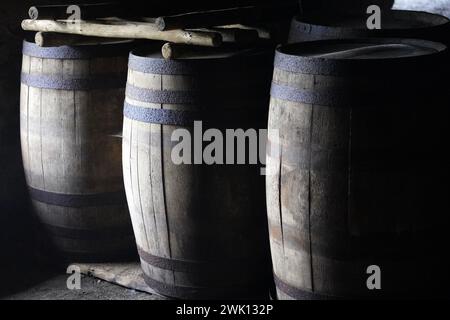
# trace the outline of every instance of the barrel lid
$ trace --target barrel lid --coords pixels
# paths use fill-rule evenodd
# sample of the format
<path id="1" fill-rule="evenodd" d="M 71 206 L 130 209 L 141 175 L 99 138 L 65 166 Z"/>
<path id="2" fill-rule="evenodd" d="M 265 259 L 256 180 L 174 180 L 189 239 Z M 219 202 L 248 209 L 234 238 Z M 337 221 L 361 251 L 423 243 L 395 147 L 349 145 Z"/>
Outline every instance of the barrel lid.
<path id="1" fill-rule="evenodd" d="M 430 62 L 447 52 L 447 47 L 443 44 L 424 40 L 392 38 L 372 38 L 368 39 L 356 39 L 324 40 L 298 43 L 278 47 L 275 59 L 275 67 L 281 69 L 292 72 L 319 74 L 333 74 L 353 72 L 368 72 L 367 68 L 371 68 L 374 71 L 379 72 L 391 67 L 395 68 L 408 67 L 413 70 L 419 68 L 419 64 L 426 61 Z"/>
<path id="2" fill-rule="evenodd" d="M 41 47 L 32 42 L 25 40 L 23 42 L 23 55 L 41 58 L 56 59 L 87 59 L 99 57 L 105 57 L 126 56 L 134 46 L 134 42 L 131 40 L 123 40 L 114 42 L 104 43 L 100 45 L 94 44 L 86 44 L 74 46 Z"/>
<path id="3" fill-rule="evenodd" d="M 142 47 L 134 50 L 130 53 L 129 60 L 129 69 L 146 73 L 182 75 L 183 74 L 191 74 L 199 72 L 220 72 L 232 68 L 233 71 L 239 68 L 261 67 L 261 64 L 270 65 L 270 60 L 273 59 L 273 53 L 267 48 L 238 49 L 222 48 L 214 48 L 214 51 L 209 48 L 204 48 L 185 55 L 181 58 L 174 60 L 163 59 L 161 52 L 161 46 L 152 46 Z"/>
<path id="4" fill-rule="evenodd" d="M 322 43 L 318 45 L 302 46 L 299 48 L 286 48 L 285 52 L 289 52 L 306 57 L 316 58 L 337 59 L 369 59 L 392 58 L 399 58 L 432 54 L 440 51 L 434 46 L 428 46 L 422 42 L 416 43 L 405 42 L 383 43 L 384 42 L 378 43 L 359 41 L 360 42 L 348 42 Z"/>
<path id="5" fill-rule="evenodd" d="M 381 30 L 396 30 L 419 29 L 442 26 L 450 23 L 450 19 L 441 15 L 420 11 L 398 10 L 383 10 L 381 18 Z M 328 26 L 331 30 L 329 31 L 337 29 L 341 30 L 346 29 L 356 29 L 367 32 L 368 31 L 378 31 L 376 30 L 368 30 L 366 24 L 368 15 L 329 15 L 325 16 L 322 14 L 311 14 L 307 16 L 296 16 L 294 21 L 299 24 L 304 23 L 323 27 L 325 32 Z"/>

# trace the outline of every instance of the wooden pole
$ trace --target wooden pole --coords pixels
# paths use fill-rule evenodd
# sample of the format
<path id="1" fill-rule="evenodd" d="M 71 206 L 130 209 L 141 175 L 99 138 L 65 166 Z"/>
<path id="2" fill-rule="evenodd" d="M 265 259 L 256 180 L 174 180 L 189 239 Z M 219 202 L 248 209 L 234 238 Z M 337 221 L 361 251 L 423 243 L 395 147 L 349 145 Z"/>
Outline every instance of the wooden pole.
<path id="1" fill-rule="evenodd" d="M 269 20 L 274 20 L 291 17 L 295 14 L 292 5 L 284 5 L 282 6 L 250 6 L 217 10 L 204 11 L 187 13 L 169 16 L 158 17 L 155 22 L 158 30 L 189 29 L 195 28 L 216 26 L 221 25 L 255 22 Z"/>
<path id="2" fill-rule="evenodd" d="M 35 42 L 38 46 L 45 47 L 50 47 L 68 45 L 79 45 L 98 44 L 112 42 L 123 41 L 127 39 L 114 38 L 94 37 L 86 36 L 71 34 L 66 34 L 50 32 L 37 32 L 35 36 Z"/>
<path id="3" fill-rule="evenodd" d="M 224 24 L 238 23 L 246 13 L 252 13 L 255 7 L 243 7 L 241 8 L 235 8 L 220 10 L 214 10 L 199 12 L 194 12 L 169 16 L 158 17 L 155 22 L 159 30 L 170 30 L 182 28 L 193 28 L 206 27 Z"/>
<path id="4" fill-rule="evenodd" d="M 164 59 L 178 59 L 195 56 L 200 54 L 204 54 L 207 52 L 213 53 L 216 48 L 208 48 L 210 50 L 205 50 L 206 48 L 202 47 L 191 46 L 180 44 L 169 43 L 165 43 L 161 49 L 161 53 Z"/>
<path id="5" fill-rule="evenodd" d="M 50 20 L 35 20 L 27 19 L 22 22 L 22 29 L 29 31 L 51 32 L 89 36 L 113 38 L 138 39 L 144 39 L 166 41 L 193 45 L 214 47 L 219 46 L 222 42 L 222 38 L 219 33 L 186 31 L 181 30 L 161 31 L 156 30 L 153 24 L 148 23 L 126 22 L 115 24 L 106 24 L 92 22 L 78 21 L 75 23 L 68 23 Z"/>
<path id="6" fill-rule="evenodd" d="M 246 29 L 234 28 L 223 28 L 215 27 L 213 28 L 209 28 L 193 29 L 193 31 L 208 32 L 216 32 L 221 34 L 223 42 L 225 43 L 248 44 L 256 43 L 259 39 L 257 30 Z"/>
<path id="7" fill-rule="evenodd" d="M 177 57 L 177 53 L 176 46 L 170 43 L 166 43 L 162 46 L 161 51 L 161 53 L 164 59 L 176 59 Z"/>
<path id="8" fill-rule="evenodd" d="M 216 54 L 232 54 L 240 51 L 251 50 L 251 49 L 243 47 L 237 44 L 231 43 L 225 43 L 222 47 L 218 48 L 214 47 L 203 47 L 186 45 L 182 44 L 166 43 L 161 47 L 161 53 L 164 59 L 180 59 L 188 57 L 192 57 L 207 54 L 215 55 Z"/>
<path id="9" fill-rule="evenodd" d="M 270 30 L 270 28 L 259 26 L 251 26 L 239 24 L 232 24 L 230 25 L 226 25 L 220 26 L 217 28 L 228 29 L 233 29 L 250 30 L 254 30 L 258 33 L 258 37 L 264 39 L 271 39 L 272 37 L 272 30 Z"/>

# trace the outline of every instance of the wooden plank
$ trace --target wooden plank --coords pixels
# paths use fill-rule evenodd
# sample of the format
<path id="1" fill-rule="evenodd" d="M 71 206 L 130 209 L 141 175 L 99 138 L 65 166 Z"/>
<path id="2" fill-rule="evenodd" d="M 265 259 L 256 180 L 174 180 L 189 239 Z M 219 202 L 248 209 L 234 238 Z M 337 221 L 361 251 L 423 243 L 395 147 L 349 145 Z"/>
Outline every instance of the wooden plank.
<path id="1" fill-rule="evenodd" d="M 29 144 L 29 86 L 21 83 L 20 88 L 20 134 L 21 146 L 22 158 L 24 169 L 25 177 L 28 184 L 30 185 L 32 182 L 30 163 Z M 29 74 L 31 66 L 31 60 L 29 56 L 23 54 L 22 61 L 21 72 L 25 74 Z"/>
<path id="2" fill-rule="evenodd" d="M 45 189 L 44 175 L 42 159 L 42 150 L 41 145 L 42 143 L 40 134 L 41 130 L 41 95 L 42 89 L 39 88 L 29 87 L 28 122 L 28 129 L 30 133 L 28 138 L 30 161 L 30 176 L 31 186 L 35 188 Z M 30 60 L 30 74 L 42 73 L 42 69 L 43 59 L 32 57 Z M 31 131 L 31 127 L 37 128 Z"/>

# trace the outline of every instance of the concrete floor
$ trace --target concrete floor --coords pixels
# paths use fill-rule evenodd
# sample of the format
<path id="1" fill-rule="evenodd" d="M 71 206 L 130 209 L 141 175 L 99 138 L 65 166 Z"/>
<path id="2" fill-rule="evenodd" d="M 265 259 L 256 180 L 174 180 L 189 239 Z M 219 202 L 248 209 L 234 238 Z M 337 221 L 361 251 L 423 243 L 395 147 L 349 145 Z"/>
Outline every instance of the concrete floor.
<path id="1" fill-rule="evenodd" d="M 140 292 L 109 283 L 92 277 L 82 276 L 80 289 L 68 290 L 66 282 L 69 275 L 65 274 L 58 274 L 31 286 L 20 290 L 16 293 L 8 294 L 1 298 L 7 300 L 163 300 L 164 298 L 156 295 Z"/>

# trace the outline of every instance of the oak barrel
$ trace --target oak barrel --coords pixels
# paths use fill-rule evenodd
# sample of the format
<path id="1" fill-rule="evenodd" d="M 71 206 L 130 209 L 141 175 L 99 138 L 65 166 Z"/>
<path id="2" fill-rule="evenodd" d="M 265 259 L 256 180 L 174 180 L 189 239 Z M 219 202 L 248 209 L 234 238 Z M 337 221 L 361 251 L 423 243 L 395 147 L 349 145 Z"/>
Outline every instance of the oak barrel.
<path id="1" fill-rule="evenodd" d="M 443 42 L 447 44 L 450 43 L 449 32 L 450 34 L 450 20 L 443 16 L 426 12 L 402 10 L 381 10 L 381 29 L 368 30 L 367 25 L 367 20 L 370 15 L 326 15 L 311 13 L 307 15 L 293 17 L 289 34 L 288 42 L 293 43 L 303 41 L 308 41 L 332 39 L 358 38 L 375 37 L 389 37 L 412 38 L 423 39 Z"/>
<path id="2" fill-rule="evenodd" d="M 124 191 L 121 162 L 121 144 L 120 133 L 122 125 L 122 108 L 126 81 L 127 57 L 131 43 L 115 43 L 99 45 L 48 47 L 44 48 L 25 41 L 23 45 L 20 110 L 22 156 L 33 209 L 40 223 L 44 226 L 54 245 L 64 258 L 70 259 L 100 261 L 133 255 L 134 240 Z"/>
<path id="3" fill-rule="evenodd" d="M 163 295 L 188 299 L 199 299 L 268 297 L 270 263 L 265 212 L 264 179 L 257 164 L 220 164 L 221 159 L 212 163 L 195 160 L 198 154 L 209 143 L 199 144 L 194 122 L 201 123 L 204 133 L 208 129 L 216 129 L 225 136 L 225 129 L 266 128 L 267 120 L 272 58 L 265 50 L 260 52 L 227 50 L 213 53 L 202 52 L 176 60 L 163 60 L 158 49 L 150 49 L 130 53 L 128 78 L 124 113 L 123 144 L 123 167 L 126 192 L 137 244 L 146 283 L 152 288 Z M 172 154 L 178 144 L 180 131 L 192 135 L 192 154 L 182 163 L 173 160 Z"/>
<path id="4" fill-rule="evenodd" d="M 440 296 L 449 284 L 447 275 L 448 261 L 445 247 L 448 242 L 448 205 L 446 201 L 449 158 L 443 146 L 448 144 L 448 96 L 444 97 L 446 47 L 442 44 L 422 40 L 392 39 L 354 39 L 350 40 L 328 40 L 299 43 L 280 47 L 276 53 L 269 114 L 269 130 L 266 187 L 270 239 L 275 281 L 279 299 L 403 298 Z"/>

